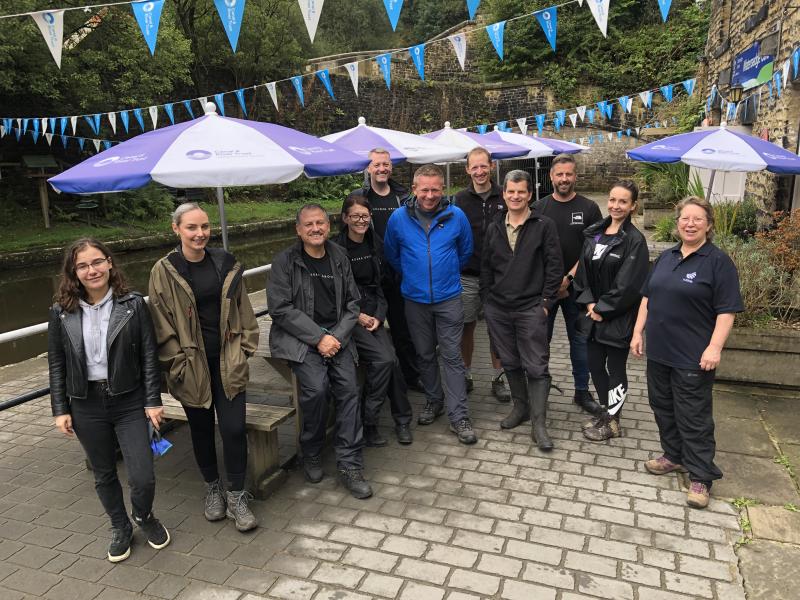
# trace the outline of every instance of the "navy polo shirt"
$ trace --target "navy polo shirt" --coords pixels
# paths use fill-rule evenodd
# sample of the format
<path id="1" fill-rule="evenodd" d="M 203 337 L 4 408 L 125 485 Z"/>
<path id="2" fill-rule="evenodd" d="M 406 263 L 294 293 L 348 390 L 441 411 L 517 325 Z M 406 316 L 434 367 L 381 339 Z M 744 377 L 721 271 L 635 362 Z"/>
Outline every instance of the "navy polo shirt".
<path id="1" fill-rule="evenodd" d="M 730 257 L 710 242 L 706 243 L 684 259 L 681 253 L 681 243 L 664 252 L 657 260 L 642 290 L 642 295 L 648 298 L 648 314 L 646 324 L 647 346 L 646 351 L 648 359 L 676 368 L 685 369 L 699 369 L 700 360 L 711 339 L 719 314 L 740 312 L 744 310 L 736 267 Z"/>

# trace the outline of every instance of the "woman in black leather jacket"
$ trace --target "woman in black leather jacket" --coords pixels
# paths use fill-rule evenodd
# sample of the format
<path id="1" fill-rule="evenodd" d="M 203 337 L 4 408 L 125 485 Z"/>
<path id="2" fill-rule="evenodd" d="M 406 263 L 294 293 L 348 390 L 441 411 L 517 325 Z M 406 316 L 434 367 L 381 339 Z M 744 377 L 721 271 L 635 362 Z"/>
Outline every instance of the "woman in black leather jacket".
<path id="1" fill-rule="evenodd" d="M 148 420 L 155 428 L 159 427 L 163 411 L 160 398 L 160 371 L 152 322 L 143 298 L 139 293 L 130 291 L 108 248 L 100 242 L 86 238 L 74 242 L 66 251 L 54 305 L 50 312 L 48 335 L 48 355 L 52 408 L 56 426 L 67 436 L 77 435 L 93 469 L 97 494 L 111 521 L 112 537 L 108 552 L 108 561 L 117 562 L 128 559 L 133 534 L 116 468 L 116 444 L 118 440 L 126 464 L 134 522 L 143 530 L 151 547 L 161 549 L 170 543 L 170 534 L 152 514 L 155 483 L 152 452 L 149 443 Z"/>

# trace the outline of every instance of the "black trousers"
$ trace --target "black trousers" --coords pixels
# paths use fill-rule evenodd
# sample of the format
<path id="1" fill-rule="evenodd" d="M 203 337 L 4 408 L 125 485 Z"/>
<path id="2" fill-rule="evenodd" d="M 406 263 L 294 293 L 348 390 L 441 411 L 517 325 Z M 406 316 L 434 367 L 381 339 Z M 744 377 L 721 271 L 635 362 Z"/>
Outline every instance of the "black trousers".
<path id="1" fill-rule="evenodd" d="M 210 483 L 219 478 L 215 440 L 215 412 L 223 445 L 223 456 L 230 489 L 236 492 L 244 489 L 247 461 L 246 406 L 246 394 L 242 392 L 230 400 L 226 397 L 221 378 L 219 357 L 207 359 L 211 376 L 212 406 L 207 409 L 183 406 L 190 428 L 194 454 L 204 480 Z"/>
<path id="2" fill-rule="evenodd" d="M 420 375 L 417 365 L 416 351 L 407 324 L 405 313 L 405 302 L 398 285 L 384 281 L 383 290 L 387 303 L 387 319 L 390 329 L 390 333 L 403 376 L 407 383 L 417 382 Z"/>
<path id="3" fill-rule="evenodd" d="M 324 359 L 314 348 L 310 348 L 303 362 L 289 362 L 290 366 L 297 378 L 300 388 L 299 401 L 302 423 L 299 441 L 303 456 L 316 456 L 322 452 L 325 440 L 326 426 L 328 421 L 329 391 L 334 401 L 336 428 L 334 447 L 339 468 L 363 468 L 362 450 L 364 443 L 355 363 L 349 351 L 343 347 L 332 359 Z"/>
<path id="4" fill-rule="evenodd" d="M 383 326 L 371 332 L 357 324 L 353 331 L 352 337 L 357 349 L 360 363 L 366 365 L 366 378 L 363 397 L 363 425 L 378 425 L 380 413 L 385 397 L 389 396 L 391 413 L 396 424 L 409 424 L 412 416 L 412 409 L 408 400 L 406 384 L 388 332 Z"/>
<path id="5" fill-rule="evenodd" d="M 665 457 L 675 463 L 682 464 L 689 472 L 691 480 L 707 483 L 722 477 L 722 473 L 714 463 L 715 450 L 714 425 L 712 409 L 712 394 L 715 371 L 674 368 L 652 360 L 647 360 L 647 373 L 649 401 L 658 426 L 661 444 Z"/>
<path id="6" fill-rule="evenodd" d="M 629 347 L 615 347 L 600 343 L 594 340 L 589 340 L 587 346 L 588 364 L 594 386 L 600 403 L 607 407 L 609 414 L 619 419 L 622 407 L 628 394 L 628 382 L 626 368 L 626 364 L 629 351 Z"/>
<path id="7" fill-rule="evenodd" d="M 549 376 L 549 365 L 548 318 L 542 306 L 538 305 L 523 311 L 507 311 L 487 302 L 484 306 L 484 315 L 494 348 L 505 371 L 523 369 L 529 378 L 539 379 Z"/>
<path id="8" fill-rule="evenodd" d="M 114 527 L 123 527 L 129 523 L 121 486 L 117 473 L 116 450 L 118 440 L 126 468 L 133 515 L 143 518 L 151 513 L 155 489 L 152 451 L 150 447 L 143 392 L 139 390 L 120 396 L 112 397 L 107 394 L 106 386 L 90 382 L 87 399 L 72 399 L 71 406 L 73 428 L 92 466 L 97 494 Z"/>

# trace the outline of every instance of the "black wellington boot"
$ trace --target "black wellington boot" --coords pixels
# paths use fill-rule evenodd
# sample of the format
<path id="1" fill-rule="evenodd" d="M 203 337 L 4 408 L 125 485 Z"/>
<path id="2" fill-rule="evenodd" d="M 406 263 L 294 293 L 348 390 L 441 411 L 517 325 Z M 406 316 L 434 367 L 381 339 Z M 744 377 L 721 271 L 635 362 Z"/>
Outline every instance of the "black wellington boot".
<path id="1" fill-rule="evenodd" d="M 530 420 L 530 415 L 526 376 L 522 369 L 504 371 L 509 385 L 513 406 L 509 415 L 501 421 L 500 425 L 502 429 L 512 429 L 518 426 L 523 422 Z"/>
<path id="2" fill-rule="evenodd" d="M 539 449 L 545 451 L 549 451 L 553 449 L 554 445 L 547 432 L 546 425 L 547 401 L 549 396 L 549 392 L 551 377 L 538 378 L 540 379 L 528 378 L 528 393 L 530 401 L 530 411 L 532 419 L 532 427 L 531 434 L 532 438 L 537 444 Z"/>

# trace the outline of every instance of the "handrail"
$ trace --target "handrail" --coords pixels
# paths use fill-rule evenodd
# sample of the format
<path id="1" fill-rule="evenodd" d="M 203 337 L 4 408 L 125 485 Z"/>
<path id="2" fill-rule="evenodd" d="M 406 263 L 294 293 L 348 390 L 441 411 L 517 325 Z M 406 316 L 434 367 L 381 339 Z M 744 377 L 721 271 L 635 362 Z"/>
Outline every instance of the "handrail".
<path id="1" fill-rule="evenodd" d="M 0 344 L 10 342 L 42 333 L 47 331 L 48 326 L 48 322 L 41 323 L 14 330 L 8 332 L 0 333 Z M 271 264 L 256 267 L 251 269 L 245 270 L 243 275 L 246 277 L 268 272 L 271 270 Z M 145 296 L 145 301 L 149 298 Z"/>

